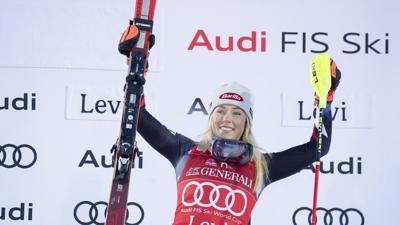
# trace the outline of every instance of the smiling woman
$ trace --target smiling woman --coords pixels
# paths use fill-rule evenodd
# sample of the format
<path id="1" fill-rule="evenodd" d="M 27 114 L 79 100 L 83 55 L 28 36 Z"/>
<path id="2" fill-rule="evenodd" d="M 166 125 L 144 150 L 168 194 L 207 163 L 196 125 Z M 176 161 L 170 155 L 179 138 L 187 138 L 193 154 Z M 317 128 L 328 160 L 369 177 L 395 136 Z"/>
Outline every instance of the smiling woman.
<path id="1" fill-rule="evenodd" d="M 265 153 L 255 144 L 255 140 L 251 130 L 253 121 L 253 102 L 250 90 L 242 85 L 234 82 L 222 85 L 214 94 L 210 106 L 210 115 L 207 129 L 201 141 L 195 141 L 177 132 L 173 132 L 163 125 L 147 111 L 143 100 L 141 106 L 138 124 L 138 131 L 145 140 L 157 151 L 170 161 L 176 171 L 177 193 L 177 203 L 173 225 L 202 224 L 250 224 L 250 216 L 259 196 L 267 185 L 296 173 L 303 169 L 314 161 L 318 136 L 315 126 L 312 135 L 308 142 L 277 153 Z M 330 145 L 331 127 L 332 120 L 329 102 L 322 115 L 323 124 L 325 132 L 322 138 L 321 156 L 327 154 Z M 337 79 L 332 74 L 336 73 L 336 65 L 331 71 L 332 79 Z M 131 47 L 124 45 L 125 41 L 123 37 L 121 47 Z"/>
<path id="2" fill-rule="evenodd" d="M 176 132 L 172 132 L 149 114 L 144 105 L 140 113 L 138 131 L 142 136 L 152 147 L 169 160 L 175 169 L 177 180 L 177 203 L 173 225 L 196 224 L 249 224 L 251 212 L 254 207 L 258 197 L 266 186 L 276 181 L 294 174 L 312 163 L 315 157 L 317 131 L 315 126 L 310 141 L 281 152 L 273 153 L 264 153 L 256 144 L 251 130 L 252 122 L 252 108 L 251 95 L 248 89 L 239 84 L 233 82 L 222 86 L 215 95 L 212 101 L 208 128 L 200 142 L 196 142 L 189 138 Z M 326 131 L 322 141 L 322 155 L 327 154 L 330 145 L 331 125 L 331 113 L 329 105 L 323 114 L 324 127 Z"/>
<path id="3" fill-rule="evenodd" d="M 243 133 L 246 123 L 246 116 L 244 111 L 237 107 L 232 105 L 221 105 L 216 108 L 211 115 L 211 122 L 212 126 L 211 127 L 213 132 L 217 137 L 221 138 L 239 140 Z"/>
<path id="4" fill-rule="evenodd" d="M 209 122 L 209 127 L 199 145 L 199 150 L 204 151 L 211 151 L 213 158 L 220 162 L 229 162 L 238 165 L 244 165 L 249 161 L 255 162 L 256 171 L 255 176 L 255 185 L 252 187 L 253 191 L 261 190 L 264 178 L 267 177 L 268 171 L 267 163 L 265 158 L 259 150 L 253 151 L 253 148 L 256 147 L 254 138 L 251 132 L 251 127 L 253 116 L 253 99 L 250 90 L 246 87 L 235 82 L 231 82 L 223 85 L 217 90 L 211 103 L 211 112 Z M 217 140 L 218 145 L 214 144 Z"/>
<path id="5" fill-rule="evenodd" d="M 252 119 L 252 101 L 251 97 L 250 90 L 243 86 L 235 82 L 223 85 L 220 89 L 218 89 L 214 96 L 215 96 L 211 103 L 211 111 L 210 122 L 212 131 L 215 136 L 221 138 L 237 140 L 241 139 L 244 130 L 247 122 L 247 118 L 249 119 L 249 123 Z"/>

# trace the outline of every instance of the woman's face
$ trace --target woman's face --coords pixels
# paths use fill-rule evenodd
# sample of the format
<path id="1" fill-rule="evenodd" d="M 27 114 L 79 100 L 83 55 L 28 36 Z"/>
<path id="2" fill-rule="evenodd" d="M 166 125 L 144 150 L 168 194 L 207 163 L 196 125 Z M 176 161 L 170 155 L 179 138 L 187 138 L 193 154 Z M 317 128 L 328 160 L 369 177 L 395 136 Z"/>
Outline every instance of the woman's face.
<path id="1" fill-rule="evenodd" d="M 241 109 L 236 106 L 232 105 L 220 105 L 215 108 L 211 116 L 211 125 L 212 131 L 215 136 L 220 138 L 236 140 L 240 140 L 241 137 L 245 129 L 247 116 L 245 112 Z"/>

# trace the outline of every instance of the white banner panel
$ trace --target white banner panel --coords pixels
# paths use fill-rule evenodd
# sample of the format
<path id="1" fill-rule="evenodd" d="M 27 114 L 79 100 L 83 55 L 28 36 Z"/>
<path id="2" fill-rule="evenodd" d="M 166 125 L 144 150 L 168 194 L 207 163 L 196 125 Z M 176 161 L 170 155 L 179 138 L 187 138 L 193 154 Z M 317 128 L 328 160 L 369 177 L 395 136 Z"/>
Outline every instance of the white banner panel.
<path id="1" fill-rule="evenodd" d="M 400 20 L 398 12 L 400 4 L 395 0 L 379 1 L 278 1 L 192 1 L 158 0 L 155 19 L 156 43 L 151 52 L 145 92 L 147 109 L 168 128 L 197 140 L 206 129 L 211 95 L 215 88 L 228 81 L 236 81 L 250 88 L 255 96 L 254 121 L 253 131 L 259 145 L 271 153 L 281 151 L 309 140 L 314 122 L 313 93 L 309 80 L 310 61 L 315 54 L 328 51 L 338 64 L 343 76 L 332 106 L 334 121 L 330 153 L 323 159 L 320 178 L 318 224 L 347 225 L 378 224 L 397 225 L 397 204 L 400 194 L 399 169 L 397 145 L 398 110 L 396 91 L 400 82 L 400 70 L 398 66 L 400 31 L 395 22 Z M 66 1 L 48 0 L 2 0 L 0 7 L 0 225 L 42 225 L 46 224 L 69 225 L 91 225 L 104 223 L 104 211 L 109 194 L 112 175 L 110 147 L 114 144 L 119 133 L 124 82 L 127 68 L 125 57 L 117 52 L 118 38 L 133 15 L 135 1 L 75 0 Z M 129 202 L 128 224 L 155 225 L 172 223 L 176 204 L 176 179 L 172 165 L 151 147 L 138 135 L 139 150 L 133 171 Z M 314 172 L 311 166 L 297 174 L 268 186 L 261 195 L 252 214 L 251 224 L 307 225 L 312 205 Z"/>
<path id="2" fill-rule="evenodd" d="M 332 117 L 335 122 L 335 127 L 350 128 L 373 128 L 375 125 L 375 97 L 370 95 L 368 92 L 363 94 L 349 94 L 345 96 L 338 94 L 331 106 L 332 113 Z M 296 94 L 282 94 L 282 126 L 289 126 L 298 127 L 300 126 L 309 127 L 309 121 L 315 121 L 317 110 L 310 107 L 313 103 L 313 100 L 309 101 L 301 100 Z"/>

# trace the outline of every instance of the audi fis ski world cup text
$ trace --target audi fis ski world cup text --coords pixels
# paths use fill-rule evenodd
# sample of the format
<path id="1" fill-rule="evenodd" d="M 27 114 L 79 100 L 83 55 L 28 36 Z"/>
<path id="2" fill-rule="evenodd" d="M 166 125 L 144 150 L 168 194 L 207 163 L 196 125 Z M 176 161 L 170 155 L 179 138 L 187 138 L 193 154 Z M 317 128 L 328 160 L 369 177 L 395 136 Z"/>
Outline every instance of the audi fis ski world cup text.
<path id="1" fill-rule="evenodd" d="M 280 37 L 273 36 L 264 31 L 250 31 L 248 35 L 238 35 L 216 34 L 210 33 L 203 29 L 198 29 L 194 34 L 190 41 L 189 39 L 187 50 L 190 51 L 201 50 L 227 52 L 252 52 L 265 53 L 269 52 L 269 41 L 274 38 L 274 44 L 279 37 L 280 53 L 322 53 L 330 50 L 330 44 L 328 39 L 330 34 L 326 32 L 310 32 L 284 31 L 280 33 Z M 335 36 L 340 35 L 340 40 L 335 40 L 334 43 L 341 43 L 343 46 L 340 53 L 347 54 L 382 54 L 386 55 L 390 53 L 390 36 L 388 32 L 380 33 L 370 33 L 349 32 L 341 34 L 334 34 Z"/>

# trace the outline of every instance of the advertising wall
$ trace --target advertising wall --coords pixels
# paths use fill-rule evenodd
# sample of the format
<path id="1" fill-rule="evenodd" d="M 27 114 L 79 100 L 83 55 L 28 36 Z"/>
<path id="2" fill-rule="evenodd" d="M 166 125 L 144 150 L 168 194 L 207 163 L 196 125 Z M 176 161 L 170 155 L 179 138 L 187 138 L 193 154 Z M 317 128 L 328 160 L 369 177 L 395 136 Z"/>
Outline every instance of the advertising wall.
<path id="1" fill-rule="evenodd" d="M 145 87 L 146 105 L 149 112 L 170 129 L 198 141 L 206 129 L 211 95 L 217 87 L 230 81 L 236 81 L 250 88 L 255 96 L 253 130 L 258 144 L 269 152 L 278 152 L 309 141 L 314 121 L 313 92 L 309 79 L 311 58 L 318 53 L 329 52 L 342 72 L 342 81 L 336 93 L 332 109 L 334 119 L 332 142 L 329 154 L 322 159 L 318 205 L 318 224 L 346 224 L 350 225 L 371 224 L 396 225 L 400 185 L 397 141 L 398 111 L 397 93 L 400 71 L 398 66 L 400 31 L 397 24 L 399 3 L 393 0 L 381 1 L 246 1 L 193 1 L 159 0 L 157 4 L 154 33 L 157 41 L 150 54 L 149 71 Z M 110 150 L 119 135 L 123 90 L 127 67 L 125 58 L 116 51 L 119 37 L 133 15 L 134 1 L 76 0 L 65 1 L 35 0 L 2 0 L 0 7 L 0 224 L 65 225 L 78 224 L 87 225 L 104 223 L 104 212 L 108 199 L 112 175 L 111 155 Z M 176 180 L 173 166 L 138 135 L 137 139 L 139 148 L 131 180 L 127 224 L 155 225 L 172 223 L 176 204 Z M 311 165 L 297 174 L 268 186 L 261 195 L 252 214 L 251 223 L 255 225 L 268 224 L 299 225 L 308 224 L 313 194 L 314 169 Z"/>

